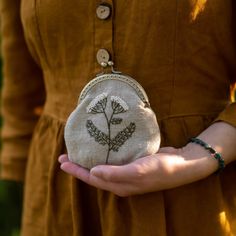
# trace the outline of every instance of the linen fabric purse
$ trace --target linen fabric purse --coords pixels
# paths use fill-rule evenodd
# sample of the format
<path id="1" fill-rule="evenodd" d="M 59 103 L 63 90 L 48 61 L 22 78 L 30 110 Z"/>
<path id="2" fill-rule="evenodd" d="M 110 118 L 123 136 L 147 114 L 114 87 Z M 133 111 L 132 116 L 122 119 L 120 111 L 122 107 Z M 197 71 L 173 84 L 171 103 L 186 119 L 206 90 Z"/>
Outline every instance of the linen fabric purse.
<path id="1" fill-rule="evenodd" d="M 160 133 L 159 128 L 155 114 L 151 108 L 146 93 L 140 84 L 129 76 L 121 74 L 111 73 L 98 76 L 92 80 L 85 86 L 80 95 L 78 105 L 68 118 L 65 128 L 65 141 L 70 161 L 89 169 L 97 165 L 102 164 L 122 165 L 133 161 L 138 158 L 153 154 L 158 151 L 160 144 Z"/>

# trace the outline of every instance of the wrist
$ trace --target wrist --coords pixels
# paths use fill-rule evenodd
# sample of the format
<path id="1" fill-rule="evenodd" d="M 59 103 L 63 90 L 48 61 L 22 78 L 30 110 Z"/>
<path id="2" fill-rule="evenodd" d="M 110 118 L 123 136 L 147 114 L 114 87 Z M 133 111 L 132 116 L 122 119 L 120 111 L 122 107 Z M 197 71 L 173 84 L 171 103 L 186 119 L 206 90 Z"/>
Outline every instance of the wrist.
<path id="1" fill-rule="evenodd" d="M 209 153 L 212 157 L 213 158 L 216 160 L 217 160 L 218 164 L 218 172 L 223 170 L 225 166 L 225 162 L 221 154 L 215 150 L 212 146 L 205 142 L 201 139 L 197 138 L 192 138 L 191 137 L 190 142 L 198 145 L 202 147 L 209 152 Z"/>
<path id="2" fill-rule="evenodd" d="M 211 174 L 217 171 L 219 166 L 218 161 L 212 156 L 210 152 L 203 147 L 195 143 L 189 143 L 183 148 L 182 149 L 182 155 L 185 159 L 187 161 L 195 161 L 193 162 L 194 164 L 193 171 L 196 172 L 203 177 L 206 177 Z"/>

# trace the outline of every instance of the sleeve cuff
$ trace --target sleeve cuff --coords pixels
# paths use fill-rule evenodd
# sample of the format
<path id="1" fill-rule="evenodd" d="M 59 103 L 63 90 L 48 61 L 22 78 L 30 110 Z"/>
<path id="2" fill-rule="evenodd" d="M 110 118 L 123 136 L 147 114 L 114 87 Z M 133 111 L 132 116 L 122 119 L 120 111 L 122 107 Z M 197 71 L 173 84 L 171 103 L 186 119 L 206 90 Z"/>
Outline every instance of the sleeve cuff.
<path id="1" fill-rule="evenodd" d="M 223 121 L 235 127 L 236 129 L 236 102 L 235 102 L 233 103 L 232 103 L 225 108 L 218 116 L 215 120 L 214 122 L 221 121 Z"/>

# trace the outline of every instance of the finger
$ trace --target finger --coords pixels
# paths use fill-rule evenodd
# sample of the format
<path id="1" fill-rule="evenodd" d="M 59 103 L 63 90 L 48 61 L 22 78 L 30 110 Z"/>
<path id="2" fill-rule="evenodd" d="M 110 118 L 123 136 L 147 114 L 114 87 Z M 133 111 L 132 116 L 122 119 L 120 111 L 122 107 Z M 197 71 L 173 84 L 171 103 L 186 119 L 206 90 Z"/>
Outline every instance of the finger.
<path id="1" fill-rule="evenodd" d="M 90 173 L 89 181 L 88 185 L 89 184 L 92 186 L 96 187 L 96 188 L 111 192 L 121 197 L 125 197 L 131 195 L 132 193 L 133 188 L 132 184 L 119 182 L 112 182 L 104 180 L 95 176 L 91 174 Z"/>
<path id="2" fill-rule="evenodd" d="M 69 161 L 68 156 L 67 154 L 63 154 L 59 156 L 58 161 L 61 163 L 68 162 Z"/>
<path id="3" fill-rule="evenodd" d="M 107 181 L 93 175 L 90 175 L 90 177 L 89 184 L 99 189 L 101 189 L 107 191 L 112 192 L 117 195 L 121 195 L 122 194 L 125 187 L 125 185 L 120 183 Z"/>
<path id="4" fill-rule="evenodd" d="M 120 196 L 127 196 L 131 193 L 128 192 L 129 188 L 128 189 L 125 185 L 118 183 L 108 182 L 102 179 L 90 174 L 89 170 L 83 168 L 73 163 L 69 162 L 66 162 L 61 165 L 61 169 L 67 173 L 70 174 L 75 177 L 90 185 L 100 189 L 112 192 L 117 195 Z"/>
<path id="5" fill-rule="evenodd" d="M 100 165 L 93 168 L 90 170 L 91 175 L 95 176 L 106 181 L 113 182 L 128 182 L 132 180 L 137 174 L 137 169 L 135 168 L 135 164 L 130 165 L 129 163 L 128 165 L 118 166 L 104 165 Z"/>
<path id="6" fill-rule="evenodd" d="M 89 182 L 89 174 L 90 176 L 89 170 L 86 169 L 76 164 L 69 161 L 67 162 L 63 162 L 61 165 L 61 169 L 67 173 L 77 178 L 78 178 L 87 183 Z"/>
<path id="7" fill-rule="evenodd" d="M 104 189 L 107 188 L 107 184 L 106 181 L 102 180 L 97 177 L 90 174 L 89 170 L 82 167 L 71 162 L 66 162 L 61 165 L 61 169 L 67 173 L 77 178 L 90 185 L 95 186 L 95 187 Z"/>

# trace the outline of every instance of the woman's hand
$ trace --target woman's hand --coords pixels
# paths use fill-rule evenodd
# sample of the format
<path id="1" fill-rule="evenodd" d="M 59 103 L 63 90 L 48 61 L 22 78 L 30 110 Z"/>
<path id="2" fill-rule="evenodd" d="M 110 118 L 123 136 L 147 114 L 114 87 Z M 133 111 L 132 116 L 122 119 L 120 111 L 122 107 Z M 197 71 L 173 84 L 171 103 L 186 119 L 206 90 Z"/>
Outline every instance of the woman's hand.
<path id="1" fill-rule="evenodd" d="M 208 161 L 208 157 L 206 154 L 206 158 L 188 160 L 183 156 L 184 150 L 171 148 L 162 148 L 160 152 L 154 155 L 141 158 L 129 164 L 121 166 L 102 165 L 92 168 L 90 171 L 79 166 L 69 161 L 67 155 L 60 156 L 59 160 L 61 163 L 61 169 L 68 173 L 92 186 L 105 190 L 110 191 L 119 196 L 126 196 L 172 188 L 195 181 L 206 176 L 211 173 L 199 171 L 200 166 L 203 166 L 202 162 Z M 217 169 L 217 164 L 214 160 L 212 163 L 212 172 Z M 198 171 L 196 168 L 198 165 Z"/>
<path id="2" fill-rule="evenodd" d="M 171 147 L 161 148 L 157 154 L 141 158 L 129 164 L 121 166 L 102 165 L 94 167 L 90 171 L 79 166 L 69 161 L 67 155 L 63 155 L 59 157 L 59 161 L 61 164 L 61 169 L 67 173 L 95 187 L 112 192 L 119 196 L 127 196 L 173 188 L 205 178 L 216 171 L 218 167 L 218 162 L 202 147 L 194 143 L 190 143 L 182 149 L 176 149 Z M 199 137 L 214 147 L 217 151 L 221 152 L 227 163 L 235 159 L 234 148 L 236 137 L 236 129 L 222 121 L 211 126 L 200 135 Z M 224 136 L 216 136 L 220 134 Z"/>

